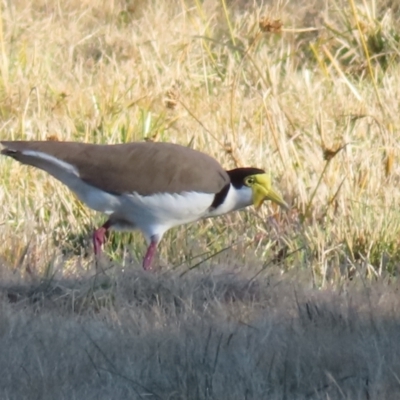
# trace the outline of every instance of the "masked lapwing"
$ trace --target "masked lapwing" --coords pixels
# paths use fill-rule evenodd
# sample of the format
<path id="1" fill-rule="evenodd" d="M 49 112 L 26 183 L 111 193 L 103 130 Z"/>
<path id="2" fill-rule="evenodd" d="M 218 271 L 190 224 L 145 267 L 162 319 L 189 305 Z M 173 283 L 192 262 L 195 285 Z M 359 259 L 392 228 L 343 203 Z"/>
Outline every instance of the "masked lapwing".
<path id="1" fill-rule="evenodd" d="M 3 148 L 1 154 L 8 156 L 22 163 L 42 169 L 60 181 L 76 194 L 81 201 L 94 210 L 108 214 L 108 220 L 92 234 L 95 255 L 100 254 L 108 229 L 123 230 L 140 230 L 144 235 L 148 243 L 148 248 L 143 260 L 143 269 L 151 269 L 154 253 L 164 233 L 170 228 L 202 219 L 217 216 L 252 205 L 259 208 L 265 200 L 270 200 L 285 208 L 289 207 L 279 193 L 272 187 L 270 178 L 263 170 L 255 168 L 238 168 L 226 171 L 215 159 L 203 153 L 184 146 L 168 143 L 139 142 L 123 144 L 103 145 L 72 142 L 46 141 L 2 141 Z"/>

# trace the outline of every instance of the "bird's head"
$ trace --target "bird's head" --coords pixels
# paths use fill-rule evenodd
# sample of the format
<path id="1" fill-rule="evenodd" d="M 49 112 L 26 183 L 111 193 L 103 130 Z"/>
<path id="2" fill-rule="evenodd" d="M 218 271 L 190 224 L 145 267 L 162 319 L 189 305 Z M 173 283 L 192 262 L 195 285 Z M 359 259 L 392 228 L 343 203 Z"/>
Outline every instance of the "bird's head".
<path id="1" fill-rule="evenodd" d="M 272 185 L 270 176 L 261 169 L 253 168 L 239 168 L 234 170 L 228 171 L 233 185 L 244 186 L 251 189 L 252 197 L 252 202 L 257 210 L 260 208 L 264 201 L 269 200 L 279 205 L 283 208 L 287 210 L 290 208 L 281 195 Z"/>
<path id="2" fill-rule="evenodd" d="M 265 200 L 269 200 L 277 204 L 286 209 L 289 209 L 289 207 L 280 194 L 277 190 L 272 187 L 271 180 L 270 176 L 264 172 L 247 176 L 244 180 L 244 184 L 250 188 L 251 188 L 253 197 L 253 204 L 257 210 L 259 209 Z"/>

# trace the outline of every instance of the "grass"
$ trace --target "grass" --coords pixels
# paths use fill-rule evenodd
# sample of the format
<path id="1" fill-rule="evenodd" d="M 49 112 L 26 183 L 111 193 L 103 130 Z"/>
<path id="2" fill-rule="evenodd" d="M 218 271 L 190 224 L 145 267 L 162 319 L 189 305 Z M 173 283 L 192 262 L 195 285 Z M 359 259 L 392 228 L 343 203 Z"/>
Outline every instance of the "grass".
<path id="1" fill-rule="evenodd" d="M 237 3 L 218 2 L 213 6 L 196 2 L 181 2 L 165 9 L 155 2 L 117 2 L 105 7 L 100 2 L 83 5 L 73 1 L 58 7 L 49 3 L 26 2 L 3 10 L 1 94 L 2 138 L 77 140 L 106 143 L 140 140 L 173 141 L 211 153 L 228 168 L 238 165 L 254 165 L 268 169 L 293 209 L 293 213 L 279 216 L 279 236 L 265 222 L 274 211 L 266 207 L 257 217 L 252 211 L 218 220 L 181 228 L 170 233 L 161 246 L 162 259 L 172 266 L 187 262 L 187 254 L 216 253 L 235 242 L 238 233 L 256 259 L 268 260 L 266 249 L 286 243 L 289 253 L 301 248 L 285 268 L 313 268 L 322 278 L 315 284 L 320 285 L 328 279 L 328 273 L 341 276 L 344 269 L 353 269 L 359 258 L 365 259 L 373 270 L 394 271 L 397 260 L 398 204 L 396 129 L 399 125 L 397 113 L 398 13 L 372 1 L 356 4 L 337 1 L 330 4 L 316 1 L 313 7 L 293 2 L 273 8 Z M 26 251 L 40 254 L 39 273 L 45 256 L 87 254 L 92 259 L 88 244 L 92 226 L 103 220 L 80 205 L 66 189 L 43 174 L 2 159 L 2 202 L 5 206 L 2 223 L 0 252 L 8 265 Z M 121 257 L 121 248 L 127 248 L 131 258 L 137 260 L 145 249 L 141 236 L 115 235 L 107 247 L 114 260 Z M 392 261 L 386 268 L 380 268 L 385 251 Z M 256 232 L 263 233 L 262 243 L 253 243 Z M 233 247 L 229 250 L 239 258 L 243 255 Z M 177 240 L 185 245 L 178 250 L 173 244 Z"/>
<path id="2" fill-rule="evenodd" d="M 139 140 L 171 141 L 202 150 L 217 158 L 226 168 L 251 165 L 267 169 L 293 210 L 286 214 L 268 204 L 258 213 L 250 210 L 170 230 L 160 244 L 159 271 L 150 276 L 139 271 L 145 244 L 139 233 L 112 235 L 106 245 L 107 258 L 96 271 L 90 240 L 91 230 L 104 219 L 81 205 L 67 189 L 47 175 L 4 158 L 0 159 L 1 178 L 0 256 L 4 287 L 2 335 L 6 373 L 0 383 L 8 398 L 196 398 L 294 398 L 395 398 L 398 391 L 396 290 L 400 256 L 398 234 L 400 226 L 399 151 L 399 38 L 400 10 L 396 1 L 355 0 L 263 2 L 182 0 L 165 4 L 159 1 L 77 1 L 59 2 L 23 0 L 2 5 L 0 20 L 0 138 L 5 139 L 48 139 L 111 143 Z"/>
<path id="3" fill-rule="evenodd" d="M 399 316 L 398 285 L 347 283 L 338 290 L 317 291 L 309 288 L 309 274 L 280 276 L 277 271 L 255 281 L 250 274 L 231 273 L 230 268 L 220 268 L 210 274 L 194 273 L 181 277 L 169 272 L 158 275 L 135 271 L 108 270 L 108 277 L 86 277 L 76 280 L 49 281 L 34 285 L 27 290 L 25 285 L 3 287 L 1 293 L 10 303 L 3 302 L 0 318 L 1 368 L 0 385 L 4 398 L 14 399 L 95 399 L 142 399 L 242 399 L 246 398 L 295 399 L 394 399 L 399 397 L 399 348 L 398 344 Z"/>

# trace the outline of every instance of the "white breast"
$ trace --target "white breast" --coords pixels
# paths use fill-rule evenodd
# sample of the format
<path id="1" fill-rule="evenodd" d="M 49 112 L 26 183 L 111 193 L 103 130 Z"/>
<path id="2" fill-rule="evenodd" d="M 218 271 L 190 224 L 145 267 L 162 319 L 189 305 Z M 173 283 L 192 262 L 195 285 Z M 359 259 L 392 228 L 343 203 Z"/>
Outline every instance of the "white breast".
<path id="1" fill-rule="evenodd" d="M 130 194 L 124 194 L 121 196 L 121 209 L 117 210 L 119 215 L 122 211 L 127 218 L 135 224 L 137 228 L 141 230 L 148 239 L 155 234 L 160 238 L 169 229 L 173 227 L 195 221 L 205 217 L 209 208 L 213 201 L 215 195 L 211 194 L 192 192 L 184 192 L 180 194 L 175 194 L 161 193 L 150 196 L 142 196 L 136 193 Z"/>

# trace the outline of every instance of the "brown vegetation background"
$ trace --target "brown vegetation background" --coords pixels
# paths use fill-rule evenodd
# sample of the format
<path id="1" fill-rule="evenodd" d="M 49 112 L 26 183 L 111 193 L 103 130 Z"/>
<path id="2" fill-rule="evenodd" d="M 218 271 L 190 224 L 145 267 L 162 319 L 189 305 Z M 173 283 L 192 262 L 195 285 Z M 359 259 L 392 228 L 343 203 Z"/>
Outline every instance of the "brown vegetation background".
<path id="1" fill-rule="evenodd" d="M 92 228 L 102 223 L 102 217 L 82 206 L 66 188 L 44 173 L 3 158 L 0 162 L 0 257 L 2 277 L 0 315 L 0 398 L 11 399 L 394 399 L 399 398 L 399 307 L 397 278 L 399 269 L 399 99 L 400 9 L 397 1 L 352 0 L 278 1 L 84 1 L 21 0 L 2 3 L 0 19 L 0 138 L 7 139 L 75 140 L 100 143 L 117 143 L 137 140 L 172 141 L 212 154 L 227 168 L 250 165 L 267 169 L 293 210 L 284 214 L 268 203 L 258 214 L 252 209 L 170 230 L 161 243 L 157 271 L 148 275 L 139 270 L 145 244 L 139 233 L 114 233 L 105 246 L 106 256 L 96 269 L 90 241 Z"/>

